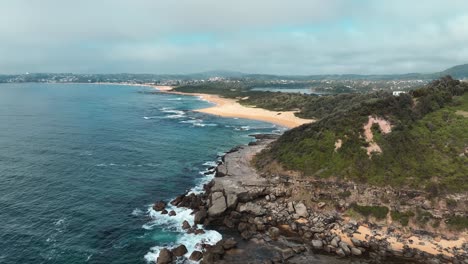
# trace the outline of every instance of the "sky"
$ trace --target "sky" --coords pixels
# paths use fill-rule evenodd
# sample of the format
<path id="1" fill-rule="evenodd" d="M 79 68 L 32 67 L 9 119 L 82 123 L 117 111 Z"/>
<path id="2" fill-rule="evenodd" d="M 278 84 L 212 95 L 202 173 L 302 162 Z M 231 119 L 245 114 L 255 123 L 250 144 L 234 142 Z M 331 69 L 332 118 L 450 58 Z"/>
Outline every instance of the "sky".
<path id="1" fill-rule="evenodd" d="M 218 70 L 238 71 L 248 73 L 293 74 L 301 75 L 314 74 L 383 74 L 417 72 L 436 72 L 455 65 L 468 63 L 468 0 L 243 0 L 23 0 L 0 0 L 0 74 L 33 72 L 114 73 L 191 73 Z"/>

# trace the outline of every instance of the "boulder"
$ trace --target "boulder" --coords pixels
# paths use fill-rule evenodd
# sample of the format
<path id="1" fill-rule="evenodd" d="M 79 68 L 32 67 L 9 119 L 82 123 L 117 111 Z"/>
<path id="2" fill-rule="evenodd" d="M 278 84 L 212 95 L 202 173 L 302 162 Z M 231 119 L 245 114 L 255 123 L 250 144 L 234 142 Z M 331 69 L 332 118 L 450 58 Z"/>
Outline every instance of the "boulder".
<path id="1" fill-rule="evenodd" d="M 213 217 L 221 215 L 227 208 L 226 205 L 226 201 L 224 196 L 222 192 L 213 192 L 211 196 L 211 205 L 208 210 L 208 214 Z"/>
<path id="2" fill-rule="evenodd" d="M 295 211 L 294 206 L 292 202 L 288 202 L 287 206 L 287 210 L 289 214 L 293 214 Z"/>
<path id="3" fill-rule="evenodd" d="M 153 210 L 158 211 L 163 211 L 165 209 L 166 205 L 167 204 L 163 201 L 159 201 L 155 203 L 154 202 L 153 209 Z"/>
<path id="4" fill-rule="evenodd" d="M 161 214 L 168 214 L 168 211 L 165 209 L 161 211 Z"/>
<path id="5" fill-rule="evenodd" d="M 189 221 L 184 220 L 182 224 L 182 228 L 185 230 L 192 228 L 191 227 L 191 225 L 187 222 Z"/>
<path id="6" fill-rule="evenodd" d="M 158 257 L 156 263 L 159 264 L 167 264 L 172 263 L 173 259 L 173 255 L 172 252 L 165 248 L 164 248 L 162 249 L 161 249 Z"/>
<path id="7" fill-rule="evenodd" d="M 277 240 L 280 234 L 280 230 L 276 227 L 270 227 L 268 231 L 269 236 L 274 240 Z"/>
<path id="8" fill-rule="evenodd" d="M 225 240 L 222 245 L 225 250 L 228 250 L 234 248 L 237 244 L 237 243 L 234 238 L 230 238 L 226 240 Z"/>
<path id="9" fill-rule="evenodd" d="M 346 255 L 344 251 L 340 248 L 337 250 L 336 249 L 336 254 L 340 257 L 345 257 Z"/>
<path id="10" fill-rule="evenodd" d="M 362 255 L 362 251 L 360 249 L 356 248 L 352 247 L 354 248 L 351 248 L 351 254 L 355 256 L 359 256 Z"/>
<path id="11" fill-rule="evenodd" d="M 283 259 L 286 260 L 294 256 L 295 254 L 295 252 L 290 248 L 286 248 L 288 249 L 283 249 L 281 252 Z"/>
<path id="12" fill-rule="evenodd" d="M 206 210 L 202 209 L 202 210 L 197 211 L 194 216 L 194 223 L 195 225 L 199 224 L 203 224 L 204 221 L 207 216 L 207 214 Z"/>
<path id="13" fill-rule="evenodd" d="M 190 256 L 189 259 L 193 261 L 198 261 L 203 257 L 203 253 L 199 251 L 193 251 Z"/>
<path id="14" fill-rule="evenodd" d="M 300 217 L 305 218 L 307 218 L 309 216 L 309 212 L 308 214 L 306 206 L 302 203 L 299 203 L 294 206 L 296 214 Z"/>
<path id="15" fill-rule="evenodd" d="M 188 252 L 186 247 L 184 246 L 186 245 L 179 245 L 179 246 L 171 250 L 172 254 L 176 257 L 180 257 L 184 255 Z"/>
<path id="16" fill-rule="evenodd" d="M 221 164 L 217 167 L 215 171 L 216 171 L 215 177 L 223 177 L 227 175 L 227 173 L 228 175 L 227 168 L 226 164 L 222 163 L 224 164 Z"/>
<path id="17" fill-rule="evenodd" d="M 323 247 L 323 242 L 320 240 L 312 240 L 311 242 L 314 249 L 322 249 Z"/>
<path id="18" fill-rule="evenodd" d="M 266 214 L 266 209 L 257 204 L 252 202 L 250 202 L 243 204 L 239 205 L 238 210 L 240 213 L 249 213 L 255 216 L 261 216 Z"/>
<path id="19" fill-rule="evenodd" d="M 247 230 L 244 231 L 240 234 L 243 239 L 246 240 L 250 240 L 248 239 L 252 238 L 253 235 L 251 231 Z"/>
<path id="20" fill-rule="evenodd" d="M 351 253 L 350 247 L 349 246 L 346 242 L 342 241 L 340 243 L 339 241 L 339 246 L 343 251 L 346 255 L 350 255 Z"/>
<path id="21" fill-rule="evenodd" d="M 234 208 L 237 206 L 238 198 L 236 194 L 232 192 L 227 192 L 226 195 L 226 204 L 227 208 L 233 209 Z"/>
<path id="22" fill-rule="evenodd" d="M 173 210 L 172 210 L 167 214 L 170 216 L 176 216 L 176 212 Z"/>

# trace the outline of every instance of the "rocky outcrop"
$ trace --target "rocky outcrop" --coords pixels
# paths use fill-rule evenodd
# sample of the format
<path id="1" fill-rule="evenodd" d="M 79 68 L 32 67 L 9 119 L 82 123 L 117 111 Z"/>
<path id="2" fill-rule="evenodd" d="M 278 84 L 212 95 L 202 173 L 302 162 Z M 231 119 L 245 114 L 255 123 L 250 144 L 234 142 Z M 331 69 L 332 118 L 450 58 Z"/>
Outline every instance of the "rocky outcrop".
<path id="1" fill-rule="evenodd" d="M 168 264 L 173 262 L 173 256 L 172 252 L 165 248 L 161 249 L 158 257 L 156 263 L 159 264 Z"/>
<path id="2" fill-rule="evenodd" d="M 163 211 L 165 209 L 166 205 L 167 204 L 163 201 L 159 201 L 155 203 L 154 202 L 153 208 L 152 206 L 153 210 L 158 211 Z"/>
<path id="3" fill-rule="evenodd" d="M 210 205 L 208 209 L 208 215 L 212 217 L 215 217 L 220 215 L 224 212 L 226 211 L 227 207 L 226 203 L 226 199 L 223 194 L 222 192 L 213 192 L 211 195 L 211 200 Z"/>
<path id="4" fill-rule="evenodd" d="M 467 255 L 454 248 L 439 248 L 440 256 L 421 251 L 401 236 L 393 236 L 396 226 L 384 226 L 369 218 L 364 221 L 355 221 L 342 218 L 342 213 L 351 207 L 353 203 L 376 205 L 389 196 L 389 208 L 405 211 L 414 208 L 435 214 L 438 204 L 426 202 L 421 192 L 372 187 L 353 183 L 293 178 L 282 175 L 272 175 L 268 178 L 260 176 L 250 165 L 250 158 L 272 141 L 260 140 L 255 145 L 241 147 L 227 153 L 224 158 L 224 171 L 229 172 L 220 177 L 216 177 L 206 188 L 207 193 L 194 198 L 178 197 L 176 204 L 199 205 L 194 212 L 195 224 L 201 224 L 217 229 L 222 226 L 238 231 L 240 238 L 260 249 L 269 252 L 267 259 L 277 262 L 309 263 L 310 258 L 318 258 L 314 253 L 323 252 L 340 257 L 359 257 L 361 262 L 384 263 L 392 258 L 428 263 L 435 260 L 439 263 L 462 262 Z M 203 253 L 193 252 L 190 258 L 197 259 L 203 254 L 202 263 L 216 263 L 237 253 L 231 249 L 236 245 L 235 240 L 223 240 L 215 246 L 206 246 Z M 392 247 L 389 241 L 390 236 L 401 243 L 402 247 Z M 196 229 L 189 227 L 187 232 L 195 232 Z M 405 205 L 398 203 L 393 201 L 405 201 Z"/>

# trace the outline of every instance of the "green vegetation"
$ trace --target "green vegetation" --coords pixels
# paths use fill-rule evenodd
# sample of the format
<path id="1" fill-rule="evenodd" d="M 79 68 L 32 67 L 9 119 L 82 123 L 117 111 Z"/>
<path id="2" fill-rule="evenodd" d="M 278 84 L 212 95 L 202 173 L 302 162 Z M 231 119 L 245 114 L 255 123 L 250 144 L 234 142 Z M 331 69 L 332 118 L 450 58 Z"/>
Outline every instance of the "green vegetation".
<path id="1" fill-rule="evenodd" d="M 432 214 L 431 213 L 426 211 L 418 210 L 416 215 L 416 219 L 417 223 L 418 223 L 422 226 L 426 225 L 428 222 L 434 218 Z"/>
<path id="2" fill-rule="evenodd" d="M 389 211 L 388 207 L 382 206 L 361 206 L 355 203 L 354 202 L 351 206 L 352 210 L 366 217 L 373 216 L 378 219 L 385 219 Z"/>
<path id="3" fill-rule="evenodd" d="M 466 229 L 468 229 L 468 217 L 466 216 L 451 216 L 447 221 L 447 225 L 452 229 L 459 231 Z"/>
<path id="4" fill-rule="evenodd" d="M 414 213 L 410 211 L 406 212 L 391 211 L 391 216 L 394 221 L 396 221 L 400 222 L 403 226 L 407 226 L 409 222 L 409 219 L 415 215 Z"/>
<path id="5" fill-rule="evenodd" d="M 348 190 L 345 191 L 340 193 L 337 195 L 341 198 L 346 198 L 350 196 L 351 196 L 351 192 Z"/>
<path id="6" fill-rule="evenodd" d="M 313 98 L 318 103 L 308 108 L 303 107 L 301 115 L 323 117 L 318 121 L 288 131 L 268 149 L 264 150 L 256 157 L 255 162 L 259 168 L 267 168 L 272 161 L 279 161 L 285 168 L 300 171 L 306 176 L 323 177 L 331 176 L 379 185 L 403 186 L 428 189 L 433 195 L 448 191 L 468 191 L 468 158 L 464 150 L 468 144 L 468 119 L 456 113 L 458 111 L 468 111 L 468 85 L 455 80 L 448 76 L 410 93 L 396 96 L 383 92 L 364 94 L 341 95 Z M 363 138 L 363 126 L 371 115 L 388 119 L 392 125 L 392 132 L 387 134 L 377 133 L 377 128 L 373 127 L 375 141 L 381 148 L 383 152 L 369 157 L 364 148 L 368 145 Z M 335 150 L 335 143 L 339 138 L 343 142 L 340 149 Z"/>

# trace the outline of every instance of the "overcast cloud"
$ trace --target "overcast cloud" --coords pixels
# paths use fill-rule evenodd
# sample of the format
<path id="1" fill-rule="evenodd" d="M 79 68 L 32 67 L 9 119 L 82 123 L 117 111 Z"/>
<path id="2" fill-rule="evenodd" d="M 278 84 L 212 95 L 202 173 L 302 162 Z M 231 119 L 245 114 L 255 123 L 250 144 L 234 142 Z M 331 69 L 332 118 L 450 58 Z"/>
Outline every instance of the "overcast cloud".
<path id="1" fill-rule="evenodd" d="M 1 0 L 0 5 L 0 73 L 47 72 L 106 73 L 126 72 L 137 73 L 188 73 L 222 69 L 245 72 L 287 74 L 359 73 L 365 74 L 382 73 L 433 72 L 459 64 L 468 63 L 468 1 L 464 0 L 384 0 L 380 1 L 368 0 L 238 0 L 234 1 L 214 0 L 65 0 Z"/>

